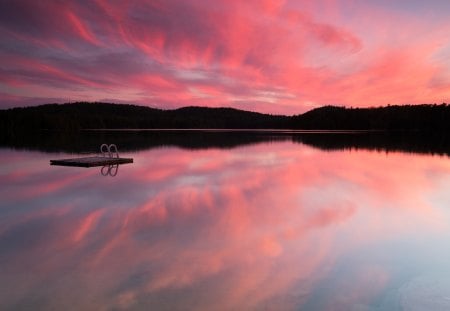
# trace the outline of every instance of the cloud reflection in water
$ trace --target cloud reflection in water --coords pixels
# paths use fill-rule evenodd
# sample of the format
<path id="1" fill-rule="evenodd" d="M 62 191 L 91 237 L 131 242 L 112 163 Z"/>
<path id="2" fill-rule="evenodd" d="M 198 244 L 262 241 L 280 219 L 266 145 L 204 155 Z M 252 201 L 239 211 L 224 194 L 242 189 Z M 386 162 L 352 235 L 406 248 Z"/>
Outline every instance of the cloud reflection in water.
<path id="1" fill-rule="evenodd" d="M 449 217 L 445 208 L 450 202 L 446 190 L 450 184 L 450 162 L 448 158 L 397 153 L 386 154 L 362 150 L 325 152 L 289 142 L 275 142 L 229 149 L 184 150 L 177 148 L 158 148 L 134 154 L 134 164 L 123 167 L 117 178 L 104 178 L 95 170 L 47 166 L 44 154 L 1 150 L 0 158 L 9 165 L 1 167 L 0 240 L 0 306 L 7 308 L 64 309 L 143 309 L 151 307 L 160 310 L 189 309 L 222 310 L 299 309 L 305 308 L 346 310 L 353 307 L 390 303 L 379 299 L 396 284 L 409 281 L 397 261 L 410 260 L 408 275 L 416 274 L 435 261 L 433 241 L 449 234 Z M 413 254 L 416 258 L 404 258 Z"/>

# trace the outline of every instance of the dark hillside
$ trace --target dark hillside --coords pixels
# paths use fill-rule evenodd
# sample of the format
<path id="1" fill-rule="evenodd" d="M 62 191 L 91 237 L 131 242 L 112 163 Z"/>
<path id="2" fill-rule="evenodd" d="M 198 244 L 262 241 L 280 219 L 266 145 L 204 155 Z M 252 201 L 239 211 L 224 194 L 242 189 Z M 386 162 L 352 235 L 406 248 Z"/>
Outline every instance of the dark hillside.
<path id="1" fill-rule="evenodd" d="M 288 123 L 288 117 L 274 116 L 228 108 L 217 108 L 189 107 L 173 110 L 163 110 L 140 106 L 103 103 L 72 103 L 70 104 L 53 104 L 31 107 L 2 110 L 0 116 L 0 131 L 12 134 L 19 131 L 38 130 L 69 130 L 92 129 L 131 129 L 145 128 L 149 129 L 162 128 L 256 128 L 281 128 Z"/>
<path id="2" fill-rule="evenodd" d="M 439 105 L 418 105 L 392 106 L 372 108 L 348 108 L 329 106 L 318 108 L 292 118 L 292 127 L 300 129 L 344 130 L 401 130 L 450 131 L 450 105 L 444 104 Z"/>
<path id="3" fill-rule="evenodd" d="M 0 136 L 13 136 L 21 132 L 27 133 L 31 130 L 45 130 L 76 131 L 82 129 L 189 129 L 293 129 L 316 130 L 371 130 L 394 131 L 435 131 L 445 133 L 450 133 L 450 106 L 446 104 L 436 105 L 426 105 L 392 106 L 373 108 L 347 108 L 331 106 L 321 107 L 293 117 L 271 115 L 228 108 L 185 107 L 173 110 L 165 110 L 133 105 L 102 103 L 72 103 L 68 104 L 51 104 L 34 107 L 19 108 L 0 110 Z"/>

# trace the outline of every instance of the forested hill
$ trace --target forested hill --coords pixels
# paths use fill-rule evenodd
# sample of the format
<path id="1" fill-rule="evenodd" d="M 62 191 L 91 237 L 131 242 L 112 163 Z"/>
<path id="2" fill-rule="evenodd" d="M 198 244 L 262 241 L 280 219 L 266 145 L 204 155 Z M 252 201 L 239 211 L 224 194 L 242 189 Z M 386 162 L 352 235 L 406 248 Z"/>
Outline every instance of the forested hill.
<path id="1" fill-rule="evenodd" d="M 290 120 L 283 116 L 275 116 L 229 108 L 186 107 L 173 110 L 165 110 L 133 105 L 101 103 L 71 103 L 69 104 L 50 104 L 41 106 L 0 110 L 1 129 L 8 132 L 21 130 L 38 129 L 63 130 L 94 129 L 133 129 L 146 128 L 150 129 L 161 128 L 218 128 L 222 129 L 229 128 L 282 128 Z"/>
<path id="2" fill-rule="evenodd" d="M 51 104 L 33 107 L 17 108 L 0 110 L 0 131 L 4 134 L 11 134 L 23 131 L 47 129 L 54 130 L 102 129 L 177 128 L 181 129 L 185 128 L 202 129 L 200 128 L 233 129 L 239 128 L 246 129 L 305 129 L 312 130 L 316 129 L 325 130 L 434 130 L 450 132 L 450 104 L 433 105 L 392 106 L 373 108 L 348 108 L 329 106 L 315 109 L 300 115 L 292 116 L 278 116 L 227 108 L 188 107 L 172 110 L 164 110 L 132 105 L 101 103 L 71 103 L 69 104 Z"/>
<path id="3" fill-rule="evenodd" d="M 326 106 L 309 111 L 303 114 L 292 117 L 291 123 L 294 128 L 305 129 L 348 130 L 427 130 L 450 131 L 450 105 L 445 104 L 435 105 L 414 105 L 392 106 L 372 108 L 347 108 L 331 106 Z"/>

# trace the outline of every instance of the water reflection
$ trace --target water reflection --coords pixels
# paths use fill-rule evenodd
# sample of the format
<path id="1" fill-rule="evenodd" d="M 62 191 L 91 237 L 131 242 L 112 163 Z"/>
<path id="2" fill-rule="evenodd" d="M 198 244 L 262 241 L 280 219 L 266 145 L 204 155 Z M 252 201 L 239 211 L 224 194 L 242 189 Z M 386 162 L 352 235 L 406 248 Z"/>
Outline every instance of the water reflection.
<path id="1" fill-rule="evenodd" d="M 113 177 L 117 176 L 119 165 L 117 164 L 113 165 L 107 165 L 103 166 L 100 170 L 100 172 L 102 175 L 103 176 L 109 176 Z"/>
<path id="2" fill-rule="evenodd" d="M 190 150 L 174 147 L 156 148 L 133 153 L 134 164 L 123 168 L 117 178 L 104 178 L 95 170 L 48 166 L 48 155 L 36 152 L 23 152 L 6 149 L 1 151 L 0 184 L 0 309 L 64 309 L 247 310 L 338 310 L 365 309 L 395 310 L 420 305 L 428 309 L 438 303 L 448 308 L 450 255 L 446 246 L 449 237 L 450 163 L 447 157 L 408 154 L 397 152 L 384 153 L 349 149 L 324 152 L 319 149 L 282 140 L 224 149 L 213 148 Z"/>
<path id="3" fill-rule="evenodd" d="M 99 145 L 106 141 L 113 142 L 119 146 L 121 150 L 132 152 L 164 147 L 179 147 L 185 149 L 194 150 L 212 148 L 229 149 L 241 146 L 263 143 L 290 142 L 311 146 L 327 151 L 340 150 L 374 150 L 386 152 L 397 151 L 416 153 L 445 155 L 450 156 L 450 136 L 443 132 L 347 132 L 302 131 L 282 130 L 261 130 L 257 131 L 253 130 L 118 130 L 109 131 L 53 132 L 49 131 L 24 134 L 13 137 L 4 137 L 0 132 L 0 146 L 17 149 L 42 151 L 48 152 L 85 153 L 97 153 Z"/>

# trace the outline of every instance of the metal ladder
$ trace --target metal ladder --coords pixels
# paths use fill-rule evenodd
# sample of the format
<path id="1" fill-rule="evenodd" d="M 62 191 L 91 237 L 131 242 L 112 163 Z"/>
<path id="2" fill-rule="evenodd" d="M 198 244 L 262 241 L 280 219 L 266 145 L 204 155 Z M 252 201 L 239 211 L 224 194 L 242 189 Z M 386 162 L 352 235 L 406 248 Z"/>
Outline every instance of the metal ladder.
<path id="1" fill-rule="evenodd" d="M 119 158 L 119 155 L 117 146 L 114 144 L 106 145 L 108 144 L 102 144 L 100 147 L 100 152 L 103 157 L 118 158 Z"/>

